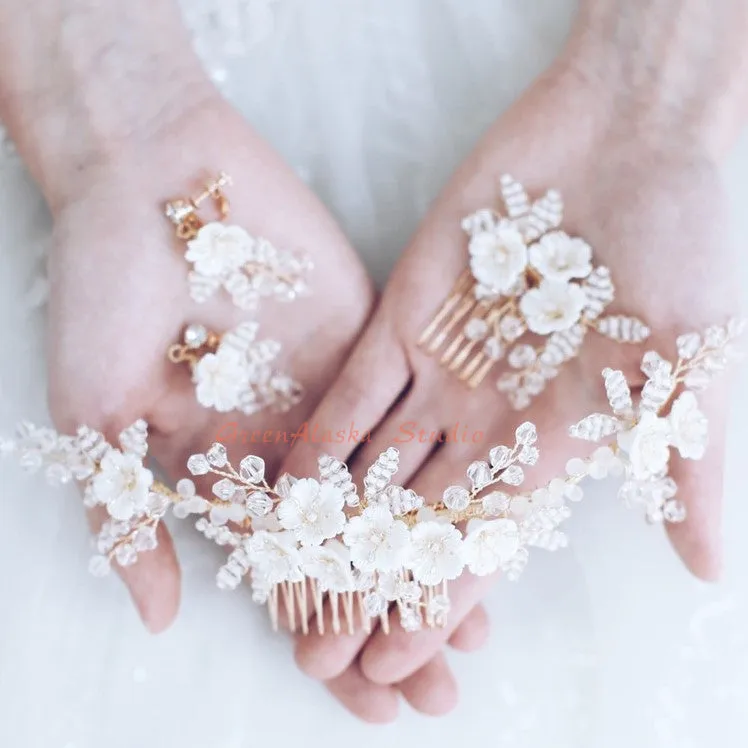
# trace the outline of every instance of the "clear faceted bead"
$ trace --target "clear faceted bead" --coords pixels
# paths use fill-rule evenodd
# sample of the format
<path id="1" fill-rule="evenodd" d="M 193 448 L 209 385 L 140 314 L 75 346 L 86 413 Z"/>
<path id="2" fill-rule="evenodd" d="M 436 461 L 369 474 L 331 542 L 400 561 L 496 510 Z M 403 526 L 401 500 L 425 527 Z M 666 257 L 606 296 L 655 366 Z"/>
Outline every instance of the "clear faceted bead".
<path id="1" fill-rule="evenodd" d="M 494 446 L 489 453 L 489 458 L 491 465 L 494 469 L 500 469 L 506 466 L 509 462 L 512 450 L 505 446 Z"/>
<path id="2" fill-rule="evenodd" d="M 125 543 L 118 546 L 115 551 L 115 557 L 119 565 L 124 566 L 133 565 L 137 560 L 137 553 L 134 547 L 130 543 Z"/>
<path id="3" fill-rule="evenodd" d="M 228 478 L 224 478 L 213 485 L 212 490 L 214 495 L 218 498 L 224 501 L 230 500 L 236 492 L 237 488 L 236 484 Z"/>
<path id="4" fill-rule="evenodd" d="M 525 326 L 521 319 L 513 315 L 505 315 L 501 320 L 499 324 L 499 329 L 503 338 L 508 342 L 513 342 L 519 338 L 524 332 Z"/>
<path id="5" fill-rule="evenodd" d="M 463 333 L 466 338 L 471 341 L 479 341 L 484 339 L 488 333 L 489 327 L 485 320 L 477 318 L 472 318 L 464 325 Z"/>
<path id="6" fill-rule="evenodd" d="M 154 550 L 157 546 L 157 540 L 156 529 L 153 527 L 143 527 L 137 531 L 133 538 L 133 546 L 138 551 L 149 551 Z"/>
<path id="7" fill-rule="evenodd" d="M 247 511 L 252 515 L 258 517 L 266 516 L 271 511 L 273 504 L 269 496 L 265 493 L 259 491 L 255 491 L 248 495 L 246 502 Z"/>
<path id="8" fill-rule="evenodd" d="M 500 491 L 493 491 L 485 496 L 482 501 L 483 511 L 490 516 L 499 516 L 503 514 L 509 509 L 510 503 L 510 496 Z"/>
<path id="9" fill-rule="evenodd" d="M 685 507 L 680 501 L 673 499 L 666 501 L 663 507 L 663 515 L 665 520 L 671 523 L 679 523 L 685 521 L 687 512 Z"/>
<path id="10" fill-rule="evenodd" d="M 225 466 L 228 462 L 227 453 L 225 446 L 219 443 L 214 443 L 206 453 L 206 458 L 210 465 L 220 468 Z"/>
<path id="11" fill-rule="evenodd" d="M 444 491 L 442 499 L 446 507 L 453 511 L 463 511 L 468 507 L 470 500 L 470 494 L 468 490 L 461 486 L 451 486 Z"/>
<path id="12" fill-rule="evenodd" d="M 386 612 L 387 610 L 387 603 L 384 597 L 378 593 L 371 592 L 364 596 L 363 601 L 364 610 L 369 617 L 376 617 Z"/>
<path id="13" fill-rule="evenodd" d="M 514 346 L 507 358 L 508 363 L 512 368 L 519 369 L 523 369 L 532 365 L 536 359 L 536 351 L 532 346 L 525 344 Z"/>
<path id="14" fill-rule="evenodd" d="M 537 431 L 535 425 L 528 421 L 519 425 L 515 431 L 515 438 L 518 444 L 525 445 L 533 445 L 537 440 Z"/>
<path id="15" fill-rule="evenodd" d="M 263 459 L 256 456 L 251 455 L 244 458 L 241 462 L 239 468 L 239 473 L 242 478 L 248 482 L 253 483 L 260 483 L 264 479 L 265 469 L 265 463 Z"/>
<path id="16" fill-rule="evenodd" d="M 487 485 L 492 479 L 492 474 L 491 469 L 486 461 L 475 461 L 469 465 L 467 472 L 467 476 L 470 480 L 473 486 L 473 488 L 477 490 Z"/>
<path id="17" fill-rule="evenodd" d="M 187 468 L 192 475 L 203 475 L 210 472 L 210 465 L 205 455 L 201 454 L 194 454 L 187 460 Z"/>
<path id="18" fill-rule="evenodd" d="M 504 354 L 504 349 L 500 341 L 496 337 L 492 337 L 484 342 L 483 351 L 484 355 L 491 360 L 496 361 L 500 360 Z"/>

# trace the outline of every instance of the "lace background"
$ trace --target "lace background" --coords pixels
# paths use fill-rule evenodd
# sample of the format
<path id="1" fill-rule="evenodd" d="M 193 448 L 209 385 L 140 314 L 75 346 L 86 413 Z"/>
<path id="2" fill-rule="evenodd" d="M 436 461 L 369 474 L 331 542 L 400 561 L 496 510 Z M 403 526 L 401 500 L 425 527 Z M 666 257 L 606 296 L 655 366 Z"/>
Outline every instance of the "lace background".
<path id="1" fill-rule="evenodd" d="M 500 584 L 489 599 L 494 635 L 482 656 L 450 656 L 461 684 L 462 704 L 446 719 L 428 720 L 405 709 L 396 725 L 374 729 L 358 723 L 293 666 L 288 640 L 272 634 L 246 594 L 221 595 L 213 584 L 218 555 L 183 524 L 176 534 L 184 567 L 184 600 L 180 619 L 168 633 L 154 639 L 143 631 L 121 586 L 99 582 L 85 573 L 89 539 L 74 492 L 61 495 L 11 469 L 0 485 L 0 745 L 12 748 L 250 747 L 263 744 L 376 746 L 385 741 L 443 746 L 471 737 L 475 744 L 513 748 L 738 748 L 748 743 L 748 602 L 745 487 L 735 470 L 746 435 L 747 397 L 736 402 L 730 445 L 726 519 L 727 573 L 719 586 L 704 586 L 687 577 L 658 532 L 618 506 L 605 486 L 589 499 L 571 522 L 572 550 L 534 557 L 520 585 Z M 555 0 L 377 0 L 183 0 L 196 45 L 217 83 L 331 207 L 381 283 L 434 195 L 483 130 L 549 62 L 561 46 L 571 20 L 572 3 Z M 50 223 L 40 198 L 6 143 L 0 166 L 0 214 L 14 218 L 0 223 L 0 432 L 22 417 L 44 418 L 44 250 Z M 735 240 L 748 240 L 748 214 L 739 208 L 748 198 L 748 141 L 744 140 L 726 173 L 736 219 Z"/>

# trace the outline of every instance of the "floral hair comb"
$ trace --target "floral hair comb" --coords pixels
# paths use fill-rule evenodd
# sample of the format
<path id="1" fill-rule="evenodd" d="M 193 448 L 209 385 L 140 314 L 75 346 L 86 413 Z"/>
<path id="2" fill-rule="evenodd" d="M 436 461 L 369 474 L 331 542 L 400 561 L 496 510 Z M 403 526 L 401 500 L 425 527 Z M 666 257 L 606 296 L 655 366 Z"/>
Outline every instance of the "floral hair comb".
<path id="1" fill-rule="evenodd" d="M 532 204 L 521 184 L 507 174 L 501 177 L 501 191 L 507 215 L 485 208 L 463 219 L 462 226 L 469 237 L 470 268 L 461 274 L 447 298 L 418 341 L 428 354 L 440 355 L 439 362 L 471 388 L 479 386 L 497 362 L 505 358 L 512 371 L 504 373 L 496 383 L 498 390 L 505 393 L 514 409 L 524 409 L 558 374 L 559 366 L 577 356 L 590 329 L 621 343 L 641 343 L 649 336 L 649 328 L 635 317 L 601 315 L 614 299 L 615 290 L 608 268 L 592 265 L 592 249 L 585 241 L 559 230 L 564 212 L 560 194 L 552 189 Z M 545 338 L 541 345 L 519 342 L 527 332 Z"/>
<path id="2" fill-rule="evenodd" d="M 394 482 L 399 457 L 396 449 L 387 449 L 369 469 L 359 490 L 343 462 L 325 455 L 319 459 L 319 477 L 297 479 L 284 474 L 271 486 L 261 457 L 249 455 L 233 466 L 222 443 L 189 458 L 186 466 L 193 476 L 216 479 L 206 496 L 199 495 L 192 479 L 179 480 L 174 491 L 156 480 L 143 463 L 147 453 L 147 425 L 141 420 L 121 433 L 118 446 L 110 445 L 98 431 L 82 426 L 75 436 L 58 435 L 54 430 L 22 423 L 16 439 L 2 443 L 2 452 L 16 454 L 23 468 L 44 471 L 51 484 L 81 481 L 86 507 L 105 507 L 109 517 L 99 532 L 90 568 L 95 575 L 106 575 L 113 563 L 125 566 L 135 563 L 139 553 L 156 547 L 156 528 L 170 509 L 178 519 L 197 514 L 196 529 L 230 552 L 216 577 L 219 588 L 234 589 L 249 574 L 255 602 L 267 604 L 274 627 L 284 615 L 291 629 L 307 633 L 314 613 L 318 630 L 324 632 L 323 603 L 329 600 L 333 632 L 370 631 L 377 619 L 388 632 L 390 607 L 397 609 L 401 626 L 408 631 L 445 625 L 450 608 L 448 585 L 466 570 L 478 576 L 501 571 L 515 580 L 526 566 L 531 546 L 554 550 L 567 546 L 567 537 L 559 527 L 570 514 L 570 504 L 583 498 L 582 479 L 622 475 L 621 498 L 629 505 L 642 505 L 649 521 L 684 521 L 686 508 L 675 498 L 677 487 L 667 472 L 673 447 L 683 459 L 701 459 L 707 444 L 707 421 L 695 397 L 727 363 L 745 324 L 734 320 L 723 327 L 710 327 L 703 336 L 688 334 L 677 339 L 678 359 L 673 365 L 652 351 L 644 356 L 641 367 L 647 378 L 637 406 L 622 372 L 604 369 L 603 377 L 611 414 L 591 413 L 570 428 L 572 436 L 602 444 L 589 457 L 569 459 L 564 474 L 533 490 L 520 490 L 526 470 L 539 460 L 536 429 L 529 421 L 516 428 L 514 445 L 491 448 L 487 460 L 468 465 L 465 485 L 449 485 L 435 504 Z"/>

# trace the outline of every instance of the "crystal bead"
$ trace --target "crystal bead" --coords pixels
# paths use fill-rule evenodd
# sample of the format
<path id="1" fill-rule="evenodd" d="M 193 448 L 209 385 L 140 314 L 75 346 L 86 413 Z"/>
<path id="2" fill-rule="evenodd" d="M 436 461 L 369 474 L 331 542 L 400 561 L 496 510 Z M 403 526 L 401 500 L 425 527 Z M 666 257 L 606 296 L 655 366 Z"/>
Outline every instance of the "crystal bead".
<path id="1" fill-rule="evenodd" d="M 515 431 L 515 438 L 517 443 L 526 446 L 535 444 L 537 440 L 537 433 L 535 425 L 528 421 L 527 421 L 519 425 Z"/>
<path id="2" fill-rule="evenodd" d="M 384 614 L 387 610 L 387 603 L 384 597 L 378 593 L 371 592 L 363 597 L 363 604 L 365 613 L 370 617 L 376 617 Z"/>
<path id="3" fill-rule="evenodd" d="M 700 336 L 696 333 L 690 333 L 679 336 L 676 341 L 677 352 L 680 358 L 685 359 L 693 358 L 698 352 L 701 346 L 701 341 Z"/>
<path id="4" fill-rule="evenodd" d="M 68 467 L 60 463 L 54 463 L 49 465 L 45 471 L 45 478 L 50 486 L 57 487 L 67 484 L 72 480 L 72 473 Z"/>
<path id="5" fill-rule="evenodd" d="M 509 464 L 512 452 L 507 446 L 494 446 L 489 453 L 489 458 L 491 465 L 494 469 L 500 469 Z"/>
<path id="6" fill-rule="evenodd" d="M 226 466 L 228 462 L 227 452 L 225 446 L 219 443 L 214 443 L 206 453 L 206 457 L 209 464 L 214 467 L 220 468 Z"/>
<path id="7" fill-rule="evenodd" d="M 266 516 L 272 509 L 273 503 L 269 496 L 265 493 L 258 491 L 253 492 L 247 497 L 246 502 L 247 511 L 253 516 L 258 517 Z"/>
<path id="8" fill-rule="evenodd" d="M 579 485 L 575 484 L 568 484 L 565 491 L 565 496 L 569 501 L 574 502 L 578 502 L 582 500 L 583 496 L 583 490 Z"/>
<path id="9" fill-rule="evenodd" d="M 88 569 L 91 574 L 96 577 L 104 577 L 111 571 L 111 565 L 108 556 L 98 555 L 91 558 L 88 565 Z"/>
<path id="10" fill-rule="evenodd" d="M 503 492 L 499 491 L 493 491 L 485 496 L 482 501 L 483 511 L 490 516 L 498 516 L 503 514 L 509 509 L 510 503 L 510 496 Z"/>
<path id="11" fill-rule="evenodd" d="M 476 461 L 471 463 L 467 469 L 467 477 L 471 482 L 474 490 L 479 490 L 488 484 L 492 479 L 492 472 L 487 462 L 483 461 Z"/>
<path id="12" fill-rule="evenodd" d="M 511 391 L 508 394 L 508 398 L 512 407 L 516 410 L 521 410 L 527 408 L 531 402 L 531 398 L 528 392 L 522 389 L 521 390 Z"/>
<path id="13" fill-rule="evenodd" d="M 191 324 L 185 328 L 183 336 L 184 344 L 191 349 L 199 349 L 207 342 L 208 336 L 208 331 L 203 325 L 195 324 Z"/>
<path id="14" fill-rule="evenodd" d="M 499 392 L 511 392 L 517 390 L 520 386 L 520 376 L 515 374 L 505 373 L 497 380 L 496 387 Z"/>
<path id="15" fill-rule="evenodd" d="M 233 497 L 236 492 L 237 488 L 236 484 L 228 478 L 224 478 L 214 484 L 212 488 L 213 494 L 218 498 L 224 501 L 228 501 Z"/>
<path id="16" fill-rule="evenodd" d="M 505 315 L 501 320 L 499 324 L 499 329 L 502 336 L 507 342 L 513 342 L 519 338 L 524 333 L 525 327 L 524 323 L 520 318 L 513 315 Z"/>
<path id="17" fill-rule="evenodd" d="M 540 372 L 534 371 L 528 373 L 524 378 L 524 387 L 527 393 L 533 396 L 536 396 L 543 392 L 546 386 L 546 379 Z"/>
<path id="18" fill-rule="evenodd" d="M 241 462 L 239 468 L 239 473 L 242 479 L 250 483 L 260 483 L 263 481 L 265 472 L 265 463 L 263 459 L 256 456 L 251 455 L 244 458 Z"/>
<path id="19" fill-rule="evenodd" d="M 539 451 L 536 447 L 529 445 L 525 445 L 521 450 L 518 458 L 521 463 L 530 466 L 532 466 L 536 464 L 539 458 Z"/>
<path id="20" fill-rule="evenodd" d="M 518 465 L 511 465 L 500 474 L 501 481 L 509 485 L 516 486 L 521 484 L 524 479 L 524 470 Z"/>
<path id="21" fill-rule="evenodd" d="M 179 225 L 186 217 L 192 213 L 194 209 L 190 202 L 183 200 L 175 200 L 167 204 L 164 211 L 166 217 L 175 224 Z"/>
<path id="22" fill-rule="evenodd" d="M 718 349 L 724 346 L 727 341 L 727 333 L 724 327 L 717 326 L 712 326 L 707 329 L 704 334 L 704 343 L 710 348 Z"/>
<path id="23" fill-rule="evenodd" d="M 524 516 L 530 509 L 531 502 L 529 497 L 520 495 L 512 498 L 510 504 L 510 510 L 513 515 L 520 517 Z"/>
<path id="24" fill-rule="evenodd" d="M 138 551 L 150 551 L 155 549 L 158 545 L 156 531 L 155 527 L 143 527 L 136 532 L 133 538 L 133 547 Z"/>
<path id="25" fill-rule="evenodd" d="M 296 481 L 297 480 L 287 473 L 283 473 L 277 481 L 274 488 L 275 493 L 282 499 L 289 498 L 291 488 Z"/>
<path id="26" fill-rule="evenodd" d="M 671 499 L 666 501 L 663 507 L 663 515 L 665 520 L 671 523 L 678 523 L 683 522 L 686 518 L 687 511 L 684 505 L 679 500 Z"/>
<path id="27" fill-rule="evenodd" d="M 442 627 L 446 625 L 449 612 L 451 608 L 451 603 L 449 599 L 446 595 L 437 595 L 428 602 L 426 610 L 427 618 L 432 621 L 434 625 Z"/>
<path id="28" fill-rule="evenodd" d="M 420 613 L 417 608 L 407 607 L 403 607 L 400 612 L 400 624 L 405 631 L 410 633 L 419 631 L 422 627 L 422 621 Z"/>
<path id="29" fill-rule="evenodd" d="M 43 463 L 42 455 L 36 451 L 23 451 L 19 459 L 19 464 L 22 469 L 29 472 L 36 472 L 42 467 Z"/>
<path id="30" fill-rule="evenodd" d="M 472 318 L 464 325 L 463 333 L 466 338 L 471 341 L 479 341 L 485 338 L 489 330 L 489 326 L 485 320 L 477 318 Z"/>
<path id="31" fill-rule="evenodd" d="M 536 352 L 532 346 L 525 344 L 514 346 L 507 357 L 507 361 L 512 368 L 519 369 L 523 369 L 532 365 L 536 360 Z"/>
<path id="32" fill-rule="evenodd" d="M 484 355 L 491 360 L 496 361 L 500 360 L 504 354 L 504 349 L 500 341 L 497 338 L 493 337 L 485 341 L 483 348 Z"/>
<path id="33" fill-rule="evenodd" d="M 129 566 L 134 564 L 137 560 L 137 554 L 135 549 L 130 543 L 123 543 L 115 548 L 115 557 L 119 566 Z"/>
<path id="34" fill-rule="evenodd" d="M 210 465 L 205 455 L 201 454 L 195 454 L 190 456 L 187 462 L 187 468 L 191 474 L 197 476 L 206 474 L 210 472 Z"/>
<path id="35" fill-rule="evenodd" d="M 453 511 L 464 511 L 468 506 L 470 502 L 470 494 L 468 490 L 461 486 L 451 486 L 444 491 L 442 499 L 446 507 Z"/>

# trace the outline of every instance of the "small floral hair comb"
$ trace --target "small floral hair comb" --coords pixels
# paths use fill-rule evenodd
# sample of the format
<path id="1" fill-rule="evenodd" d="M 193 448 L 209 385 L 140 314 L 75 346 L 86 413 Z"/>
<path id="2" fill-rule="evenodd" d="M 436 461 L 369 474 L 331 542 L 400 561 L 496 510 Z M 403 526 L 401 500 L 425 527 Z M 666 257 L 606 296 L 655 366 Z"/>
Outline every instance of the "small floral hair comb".
<path id="1" fill-rule="evenodd" d="M 86 507 L 104 506 L 109 516 L 98 535 L 90 569 L 95 575 L 106 575 L 113 562 L 124 566 L 136 563 L 138 554 L 155 548 L 157 526 L 169 511 L 179 518 L 197 515 L 197 529 L 229 552 L 216 578 L 220 589 L 234 589 L 249 575 L 256 603 L 267 604 L 274 627 L 283 615 L 293 631 L 325 630 L 324 601 L 329 601 L 332 632 L 370 631 L 377 621 L 389 632 L 389 609 L 398 611 L 400 625 L 408 631 L 445 625 L 450 608 L 449 584 L 467 570 L 478 576 L 500 571 L 515 580 L 526 566 L 531 546 L 554 550 L 567 546 L 567 537 L 559 527 L 570 516 L 570 504 L 583 499 L 582 480 L 622 475 L 621 497 L 627 504 L 642 505 L 650 521 L 682 522 L 686 511 L 675 497 L 677 488 L 668 471 L 671 447 L 684 459 L 701 459 L 707 443 L 707 419 L 698 407 L 696 395 L 727 362 L 744 324 L 733 320 L 725 326 L 678 338 L 678 362 L 671 364 L 652 351 L 644 356 L 641 367 L 647 378 L 637 407 L 622 372 L 606 369 L 602 374 L 612 414 L 593 413 L 571 427 L 571 435 L 602 444 L 589 457 L 569 459 L 564 474 L 533 490 L 520 490 L 527 469 L 539 460 L 536 429 L 529 421 L 518 426 L 512 446 L 493 446 L 486 459 L 468 465 L 465 484 L 449 485 L 433 503 L 394 482 L 399 456 L 392 447 L 381 454 L 368 471 L 359 490 L 343 462 L 328 456 L 319 458 L 319 477 L 297 479 L 285 474 L 271 485 L 262 458 L 249 454 L 235 468 L 221 443 L 188 458 L 187 469 L 204 483 L 210 475 L 214 480 L 209 493 L 202 497 L 191 479 L 179 480 L 175 491 L 160 483 L 144 465 L 147 449 L 147 425 L 140 420 L 121 434 L 118 446 L 109 444 L 99 432 L 83 426 L 74 437 L 26 424 L 20 425 L 17 440 L 3 442 L 2 452 L 16 454 L 24 468 L 44 471 L 51 484 L 81 481 Z"/>
<path id="2" fill-rule="evenodd" d="M 229 215 L 230 205 L 222 189 L 233 182 L 223 171 L 217 178 L 207 184 L 204 190 L 195 198 L 172 200 L 165 205 L 165 215 L 176 227 L 177 236 L 188 243 L 185 257 L 192 266 L 189 276 L 190 296 L 198 303 L 206 302 L 221 286 L 229 293 L 235 305 L 244 310 L 254 311 L 262 298 L 270 297 L 282 301 L 291 301 L 308 292 L 305 276 L 312 267 L 311 259 L 301 252 L 280 251 L 264 238 L 254 237 L 241 227 L 222 223 Z M 209 199 L 215 203 L 221 220 L 204 223 L 198 214 L 199 206 Z"/>
<path id="3" fill-rule="evenodd" d="M 578 355 L 586 335 L 591 330 L 622 343 L 641 343 L 649 336 L 649 328 L 636 317 L 602 315 L 614 298 L 614 286 L 608 268 L 592 265 L 592 249 L 585 241 L 559 230 L 564 212 L 560 194 L 552 189 L 532 204 L 521 184 L 507 174 L 501 177 L 501 190 L 507 215 L 485 208 L 463 219 L 462 226 L 469 237 L 470 268 L 461 274 L 449 295 L 420 338 L 418 344 L 471 388 L 479 386 L 497 362 L 505 358 L 512 371 L 506 372 L 495 382 L 499 391 L 505 393 L 514 409 L 524 409 L 558 373 L 560 366 Z M 521 341 L 526 332 L 545 338 L 538 346 Z"/>
<path id="4" fill-rule="evenodd" d="M 285 412 L 298 403 L 303 393 L 301 385 L 286 374 L 278 372 L 273 365 L 281 349 L 280 343 L 272 340 L 257 340 L 259 323 L 252 321 L 240 324 L 237 328 L 221 336 L 198 324 L 187 325 L 183 333 L 183 342 L 172 346 L 168 352 L 169 360 L 175 363 L 186 363 L 190 367 L 198 401 L 204 408 L 212 408 L 219 412 L 241 411 L 248 416 L 270 407 L 274 412 Z"/>

